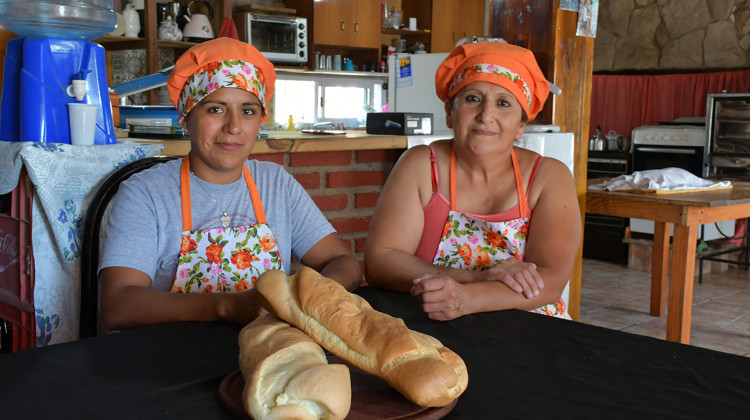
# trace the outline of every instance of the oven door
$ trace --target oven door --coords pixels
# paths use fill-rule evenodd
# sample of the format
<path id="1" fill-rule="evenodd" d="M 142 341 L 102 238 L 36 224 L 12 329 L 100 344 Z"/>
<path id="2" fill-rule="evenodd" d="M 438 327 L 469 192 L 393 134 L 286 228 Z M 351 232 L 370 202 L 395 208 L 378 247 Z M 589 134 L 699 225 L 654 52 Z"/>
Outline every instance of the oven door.
<path id="1" fill-rule="evenodd" d="M 693 147 L 675 146 L 645 145 L 634 145 L 632 157 L 632 167 L 633 171 L 638 171 L 669 168 L 670 167 L 675 167 L 683 169 L 699 177 L 704 177 L 704 147 L 692 146 Z"/>

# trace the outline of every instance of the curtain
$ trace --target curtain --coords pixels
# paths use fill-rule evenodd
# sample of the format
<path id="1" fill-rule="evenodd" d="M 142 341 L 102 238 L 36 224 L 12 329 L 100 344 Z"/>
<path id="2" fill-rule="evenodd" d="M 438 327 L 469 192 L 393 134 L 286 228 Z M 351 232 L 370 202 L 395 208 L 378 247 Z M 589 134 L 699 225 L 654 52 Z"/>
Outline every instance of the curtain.
<path id="1" fill-rule="evenodd" d="M 739 93 L 750 92 L 750 70 L 656 75 L 593 75 L 589 135 L 593 135 L 597 127 L 601 127 L 603 134 L 613 131 L 621 135 L 630 136 L 633 129 L 640 126 L 657 124 L 661 122 L 671 122 L 680 117 L 701 117 L 706 116 L 707 94 L 725 91 Z"/>

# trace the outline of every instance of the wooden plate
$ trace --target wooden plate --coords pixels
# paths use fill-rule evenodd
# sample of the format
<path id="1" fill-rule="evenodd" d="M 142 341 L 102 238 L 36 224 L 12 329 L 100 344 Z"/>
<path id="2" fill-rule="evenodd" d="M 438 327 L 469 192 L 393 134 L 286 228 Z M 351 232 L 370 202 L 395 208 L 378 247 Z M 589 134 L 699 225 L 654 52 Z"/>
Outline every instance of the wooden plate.
<path id="1" fill-rule="evenodd" d="M 446 407 L 420 407 L 410 402 L 402 395 L 381 379 L 344 362 L 336 356 L 328 355 L 329 363 L 345 364 L 349 367 L 352 384 L 352 400 L 350 412 L 345 419 L 350 420 L 437 420 L 451 412 L 457 403 L 457 399 Z M 242 405 L 242 394 L 245 383 L 240 370 L 236 369 L 228 374 L 222 381 L 220 385 L 220 398 L 225 407 L 239 419 L 251 419 Z"/>

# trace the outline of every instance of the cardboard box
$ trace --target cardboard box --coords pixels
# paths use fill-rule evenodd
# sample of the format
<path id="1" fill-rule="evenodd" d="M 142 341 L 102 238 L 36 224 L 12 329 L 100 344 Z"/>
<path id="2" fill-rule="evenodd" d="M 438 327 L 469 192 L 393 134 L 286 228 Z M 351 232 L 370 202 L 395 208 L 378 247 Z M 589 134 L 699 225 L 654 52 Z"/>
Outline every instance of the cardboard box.
<path id="1" fill-rule="evenodd" d="M 385 112 L 383 113 L 367 113 L 366 132 L 370 134 L 416 135 L 431 135 L 433 124 L 433 113 L 393 112 Z"/>

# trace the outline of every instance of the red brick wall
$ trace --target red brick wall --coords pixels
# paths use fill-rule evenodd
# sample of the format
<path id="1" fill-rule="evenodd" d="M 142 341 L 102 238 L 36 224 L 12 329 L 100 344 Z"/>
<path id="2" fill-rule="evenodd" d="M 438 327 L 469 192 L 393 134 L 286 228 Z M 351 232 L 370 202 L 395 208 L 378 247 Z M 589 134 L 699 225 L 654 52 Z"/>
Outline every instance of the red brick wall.
<path id="1" fill-rule="evenodd" d="M 337 231 L 341 239 L 347 244 L 361 265 L 370 221 L 378 196 L 390 171 L 403 150 L 397 149 L 384 150 L 344 151 L 266 154 L 250 155 L 251 159 L 270 161 L 284 166 L 308 192 L 315 202 Z"/>

